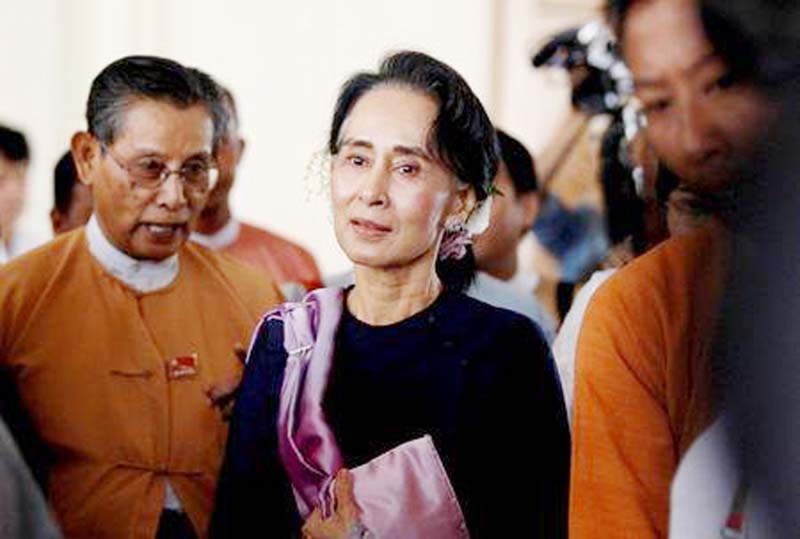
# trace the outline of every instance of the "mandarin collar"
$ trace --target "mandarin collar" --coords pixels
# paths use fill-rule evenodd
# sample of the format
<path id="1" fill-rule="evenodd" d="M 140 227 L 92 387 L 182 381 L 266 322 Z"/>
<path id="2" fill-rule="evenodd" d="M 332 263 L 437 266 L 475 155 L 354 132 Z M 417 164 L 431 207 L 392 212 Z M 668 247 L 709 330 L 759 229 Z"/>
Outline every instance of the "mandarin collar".
<path id="1" fill-rule="evenodd" d="M 100 226 L 96 216 L 92 215 L 86 227 L 86 235 L 89 251 L 98 262 L 108 273 L 128 286 L 141 293 L 147 293 L 165 288 L 173 283 L 178 276 L 179 270 L 178 255 L 175 254 L 161 261 L 140 260 L 132 257 L 115 247 L 108 239 Z"/>

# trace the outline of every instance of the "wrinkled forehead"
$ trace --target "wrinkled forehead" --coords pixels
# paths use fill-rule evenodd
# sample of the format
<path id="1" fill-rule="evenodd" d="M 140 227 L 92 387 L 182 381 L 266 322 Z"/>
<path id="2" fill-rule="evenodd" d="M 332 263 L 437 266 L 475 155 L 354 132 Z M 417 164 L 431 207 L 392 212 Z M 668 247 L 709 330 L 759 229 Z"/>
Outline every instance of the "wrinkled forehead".
<path id="1" fill-rule="evenodd" d="M 373 147 L 390 148 L 398 146 L 427 148 L 430 133 L 438 111 L 438 104 L 429 96 L 419 91 L 402 86 L 383 85 L 371 90 L 363 95 L 353 106 L 343 124 L 339 135 L 340 143 L 355 140 L 368 141 Z"/>
<path id="2" fill-rule="evenodd" d="M 644 0 L 633 3 L 624 23 L 622 46 L 625 61 L 636 79 L 656 80 L 685 72 L 713 53 L 713 48 L 706 34 L 703 26 L 698 3 L 694 0 Z"/>
<path id="3" fill-rule="evenodd" d="M 115 139 L 114 146 L 134 151 L 145 151 L 178 157 L 198 153 L 212 153 L 214 129 L 212 115 L 202 103 L 185 106 L 167 101 L 148 99 L 137 99 L 127 105 L 121 115 L 119 129 Z"/>

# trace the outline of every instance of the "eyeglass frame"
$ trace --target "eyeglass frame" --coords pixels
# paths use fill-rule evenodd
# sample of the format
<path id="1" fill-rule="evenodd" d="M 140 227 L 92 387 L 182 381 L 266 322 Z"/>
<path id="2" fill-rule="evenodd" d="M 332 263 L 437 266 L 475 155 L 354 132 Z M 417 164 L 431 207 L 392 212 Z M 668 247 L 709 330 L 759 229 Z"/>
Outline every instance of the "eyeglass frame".
<path id="1" fill-rule="evenodd" d="M 210 174 L 207 187 L 199 189 L 187 182 L 184 166 L 178 169 L 173 169 L 163 164 L 157 183 L 151 186 L 145 186 L 141 185 L 141 176 L 136 174 L 132 169 L 131 165 L 125 163 L 113 152 L 108 144 L 100 141 L 100 146 L 103 153 L 107 153 L 121 170 L 125 171 L 131 179 L 134 186 L 150 191 L 154 192 L 163 186 L 169 177 L 173 174 L 177 174 L 181 181 L 187 193 L 198 195 L 205 195 L 211 192 L 218 182 L 219 172 L 219 166 L 212 160 L 213 166 L 206 167 L 206 171 Z"/>

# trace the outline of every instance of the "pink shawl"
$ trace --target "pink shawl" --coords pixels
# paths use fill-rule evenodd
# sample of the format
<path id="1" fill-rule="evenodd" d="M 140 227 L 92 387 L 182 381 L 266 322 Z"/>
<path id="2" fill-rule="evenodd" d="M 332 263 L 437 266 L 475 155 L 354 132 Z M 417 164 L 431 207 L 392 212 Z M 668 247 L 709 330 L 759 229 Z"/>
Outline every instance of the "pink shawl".
<path id="1" fill-rule="evenodd" d="M 317 506 L 326 517 L 332 508 L 333 477 L 343 467 L 343 460 L 333 433 L 326 420 L 322 403 L 333 360 L 334 344 L 343 306 L 343 291 L 337 288 L 325 288 L 310 293 L 300 303 L 286 303 L 268 314 L 264 320 L 278 319 L 284 323 L 284 346 L 288 354 L 278 413 L 278 443 L 279 454 L 292 486 L 299 513 L 305 520 Z M 352 470 L 355 499 L 361 510 L 361 521 L 374 537 L 382 539 L 415 539 L 420 538 L 465 539 L 469 536 L 459 504 L 431 437 L 426 435 L 398 446 L 367 463 Z"/>

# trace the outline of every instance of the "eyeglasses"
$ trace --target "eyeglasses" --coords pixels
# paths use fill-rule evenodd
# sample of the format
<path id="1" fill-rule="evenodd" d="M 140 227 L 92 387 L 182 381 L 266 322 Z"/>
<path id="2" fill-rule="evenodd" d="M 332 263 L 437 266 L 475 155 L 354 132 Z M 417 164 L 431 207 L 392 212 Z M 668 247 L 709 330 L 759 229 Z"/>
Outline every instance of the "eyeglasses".
<path id="1" fill-rule="evenodd" d="M 187 193 L 195 195 L 200 195 L 208 193 L 213 189 L 217 182 L 219 171 L 214 162 L 200 158 L 187 162 L 179 169 L 171 169 L 164 163 L 155 158 L 146 158 L 130 163 L 126 163 L 116 156 L 107 145 L 103 144 L 102 148 L 122 170 L 127 172 L 135 186 L 148 190 L 157 190 L 173 174 L 177 174 L 182 180 Z"/>

